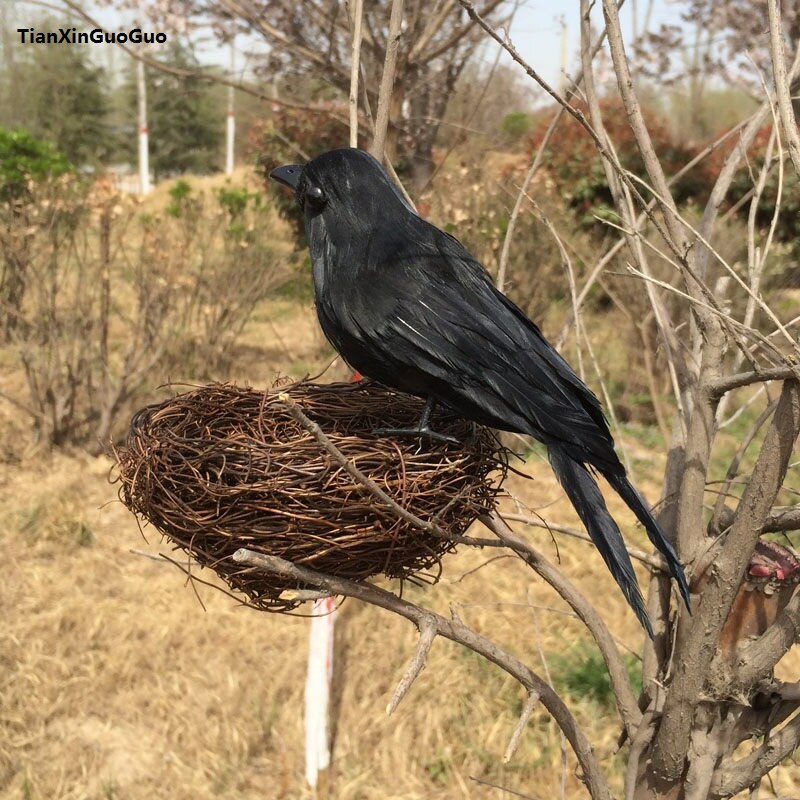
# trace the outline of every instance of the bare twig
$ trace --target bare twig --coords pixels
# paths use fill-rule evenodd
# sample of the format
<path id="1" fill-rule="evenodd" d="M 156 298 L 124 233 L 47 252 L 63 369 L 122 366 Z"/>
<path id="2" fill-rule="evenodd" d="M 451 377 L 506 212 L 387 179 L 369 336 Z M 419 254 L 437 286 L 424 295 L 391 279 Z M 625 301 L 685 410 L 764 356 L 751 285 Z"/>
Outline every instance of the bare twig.
<path id="1" fill-rule="evenodd" d="M 623 103 L 649 178 L 658 196 L 673 245 L 680 257 L 685 257 L 689 245 L 687 232 L 682 224 L 664 174 L 663 169 L 654 148 L 635 90 L 624 47 L 617 5 L 611 0 L 603 0 L 603 8 L 610 51 Z"/>
<path id="2" fill-rule="evenodd" d="M 800 712 L 778 731 L 765 739 L 763 743 L 751 753 L 743 758 L 732 762 L 724 762 L 717 770 L 711 785 L 710 798 L 728 798 L 746 789 L 795 751 L 800 743 Z"/>
<path id="3" fill-rule="evenodd" d="M 636 734 L 631 741 L 625 777 L 625 800 L 634 800 L 640 766 L 640 759 L 645 749 L 651 741 L 655 731 L 653 723 L 654 713 L 651 709 L 644 713 Z"/>
<path id="4" fill-rule="evenodd" d="M 790 95 L 790 82 L 786 68 L 784 46 L 784 34 L 782 25 L 780 4 L 775 0 L 767 0 L 770 37 L 770 50 L 778 109 L 780 117 L 782 130 L 787 143 L 788 149 L 796 174 L 800 177 L 800 135 L 798 131 Z"/>
<path id="5" fill-rule="evenodd" d="M 404 0 L 392 0 L 391 12 L 384 65 L 379 92 L 378 106 L 376 114 L 374 136 L 370 151 L 373 156 L 379 160 L 383 161 L 389 118 L 395 74 L 397 63 L 399 42 L 403 15 Z"/>
<path id="6" fill-rule="evenodd" d="M 800 507 L 788 507 L 781 509 L 773 509 L 766 518 L 760 528 L 760 533 L 770 533 L 800 530 Z M 715 528 L 721 531 L 731 526 L 735 518 L 735 512 L 727 506 L 720 510 Z"/>
<path id="7" fill-rule="evenodd" d="M 215 83 L 238 90 L 264 101 L 288 108 L 310 111 L 332 117 L 347 125 L 347 119 L 326 106 L 317 106 L 289 101 L 264 92 L 250 84 L 230 78 L 221 72 L 179 67 L 148 56 L 139 49 L 123 43 L 117 42 L 114 44 L 133 58 L 165 73 L 184 78 L 194 78 L 210 83 Z M 99 21 L 88 14 L 82 4 L 71 0 L 60 0 L 63 4 L 78 16 L 94 27 L 103 27 Z M 37 4 L 48 6 L 44 3 Z"/>
<path id="8" fill-rule="evenodd" d="M 509 763 L 517 749 L 523 732 L 539 701 L 539 694 L 532 692 L 528 694 L 518 721 L 502 759 L 505 764 Z"/>
<path id="9" fill-rule="evenodd" d="M 314 437 L 317 441 L 349 475 L 389 508 L 400 518 L 423 531 L 457 542 L 482 546 L 497 546 L 492 540 L 486 540 L 455 536 L 449 534 L 434 522 L 423 520 L 400 505 L 344 456 L 317 424 L 310 419 L 288 393 L 283 392 L 277 396 L 280 401 L 285 404 L 291 416 L 309 433 Z"/>
<path id="10" fill-rule="evenodd" d="M 414 681 L 425 667 L 427 658 L 437 632 L 436 628 L 429 619 L 425 617 L 420 624 L 420 636 L 416 651 L 403 677 L 396 688 L 394 693 L 386 708 L 386 712 L 389 716 L 394 712 L 410 688 Z"/>
<path id="11" fill-rule="evenodd" d="M 629 736 L 633 737 L 641 716 L 627 671 L 616 644 L 605 623 L 594 607 L 564 575 L 541 554 L 515 533 L 498 514 L 479 518 L 503 542 L 517 552 L 530 567 L 555 589 L 558 593 L 572 608 L 593 636 L 607 666 L 621 719 Z"/>
<path id="12" fill-rule="evenodd" d="M 780 380 L 800 379 L 800 366 L 785 366 L 776 368 L 735 374 L 722 377 L 710 382 L 706 386 L 706 390 L 711 398 L 715 399 L 730 391 L 757 383 Z"/>
<path id="13" fill-rule="evenodd" d="M 735 676 L 737 686 L 749 687 L 768 677 L 778 662 L 798 640 L 800 636 L 800 594 L 795 594 L 773 624 L 759 637 L 743 644 L 737 654 L 740 665 Z"/>
<path id="14" fill-rule="evenodd" d="M 503 512 L 502 517 L 507 520 L 517 521 L 530 526 L 542 528 L 550 531 L 559 533 L 591 543 L 591 537 L 582 531 L 570 527 L 543 521 L 531 516 L 510 512 Z M 649 567 L 665 572 L 669 571 L 664 559 L 657 554 L 648 553 L 640 549 L 626 546 L 626 550 L 631 557 L 645 564 Z"/>
<path id="15" fill-rule="evenodd" d="M 410 620 L 421 629 L 425 624 L 434 628 L 435 633 L 467 647 L 498 666 L 521 683 L 528 691 L 538 693 L 544 706 L 565 734 L 580 764 L 585 782 L 593 800 L 611 800 L 610 789 L 589 743 L 576 721 L 560 697 L 545 681 L 519 660 L 492 641 L 474 631 L 456 618 L 448 619 L 400 598 L 389 592 L 367 583 L 357 583 L 327 575 L 294 565 L 282 559 L 258 553 L 242 548 L 233 555 L 234 560 L 292 580 L 319 586 L 334 594 L 352 597 L 393 612 Z"/>
<path id="16" fill-rule="evenodd" d="M 742 459 L 763 426 L 773 414 L 777 405 L 777 400 L 768 403 L 752 424 L 749 431 L 742 439 L 736 452 L 730 461 L 723 483 L 716 500 L 712 517 L 709 526 L 710 531 L 714 529 L 718 532 L 725 530 L 732 525 L 735 518 L 735 512 L 728 509 L 724 505 L 729 494 L 734 479 L 738 474 Z M 724 509 L 731 512 L 726 525 L 723 522 L 722 517 Z M 695 570 L 695 574 L 700 575 L 699 571 Z"/>
<path id="17" fill-rule="evenodd" d="M 511 246 L 517 222 L 521 208 L 529 187 L 542 162 L 552 137 L 565 112 L 565 107 L 561 104 L 553 117 L 544 135 L 531 165 L 519 189 L 515 203 L 509 218 L 501 252 L 496 282 L 496 287 L 503 292 Z M 583 80 L 584 71 L 580 71 L 573 84 L 566 93 L 565 100 L 569 101 L 574 95 Z M 605 38 L 605 31 L 603 31 L 592 48 L 592 56 L 600 49 Z M 624 0 L 620 0 L 619 6 L 624 5 Z"/>
<path id="18" fill-rule="evenodd" d="M 354 148 L 358 146 L 358 94 L 360 67 L 360 57 L 363 23 L 363 0 L 354 0 L 354 8 L 352 16 L 352 37 L 349 105 L 350 135 L 349 145 Z"/>

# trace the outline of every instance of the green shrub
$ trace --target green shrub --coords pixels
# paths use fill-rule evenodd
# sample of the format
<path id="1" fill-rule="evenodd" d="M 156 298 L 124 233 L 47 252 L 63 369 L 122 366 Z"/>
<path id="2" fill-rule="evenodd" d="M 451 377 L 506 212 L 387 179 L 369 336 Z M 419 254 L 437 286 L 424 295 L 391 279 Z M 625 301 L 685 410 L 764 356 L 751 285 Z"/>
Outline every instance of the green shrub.
<path id="1" fill-rule="evenodd" d="M 71 170 L 72 166 L 65 157 L 48 142 L 36 139 L 24 130 L 11 130 L 0 127 L 0 201 L 17 200 L 27 192 L 29 181 L 41 181 L 50 177 L 57 177 Z"/>
<path id="2" fill-rule="evenodd" d="M 550 658 L 550 667 L 556 690 L 560 693 L 567 693 L 576 698 L 585 699 L 611 709 L 616 703 L 607 668 L 599 651 L 594 647 L 588 646 L 580 648 L 576 646 L 569 651 Z M 641 694 L 642 683 L 641 662 L 633 656 L 627 653 L 623 658 L 635 694 Z"/>

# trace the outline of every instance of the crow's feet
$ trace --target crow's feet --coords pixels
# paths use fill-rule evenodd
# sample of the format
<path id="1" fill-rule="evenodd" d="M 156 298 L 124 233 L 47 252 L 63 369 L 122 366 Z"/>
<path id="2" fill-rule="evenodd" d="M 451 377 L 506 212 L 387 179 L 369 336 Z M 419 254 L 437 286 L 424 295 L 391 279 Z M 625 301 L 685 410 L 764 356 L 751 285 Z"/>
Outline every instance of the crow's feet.
<path id="1" fill-rule="evenodd" d="M 437 432 L 433 430 L 428 426 L 404 429 L 384 428 L 376 429 L 371 432 L 375 435 L 380 436 L 409 437 L 426 438 L 432 441 L 444 443 L 459 444 L 459 440 L 455 437 Z"/>

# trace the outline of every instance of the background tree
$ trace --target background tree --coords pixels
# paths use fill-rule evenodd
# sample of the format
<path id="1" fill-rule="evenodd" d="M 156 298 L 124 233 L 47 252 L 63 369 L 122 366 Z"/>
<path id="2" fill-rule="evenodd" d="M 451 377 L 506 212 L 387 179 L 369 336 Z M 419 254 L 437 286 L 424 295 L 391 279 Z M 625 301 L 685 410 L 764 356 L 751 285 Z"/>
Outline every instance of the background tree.
<path id="1" fill-rule="evenodd" d="M 10 98 L 13 91 L 13 101 L 0 105 L 0 125 L 9 128 L 24 128 L 37 138 L 50 142 L 76 166 L 97 166 L 107 160 L 114 147 L 114 140 L 108 119 L 110 106 L 107 71 L 91 61 L 87 47 L 55 46 L 23 47 L 6 35 L 1 41 L 6 68 L 0 77 L 3 95 Z M 50 31 L 69 24 L 68 20 L 53 21 L 49 17 L 27 23 Z"/>
<path id="2" fill-rule="evenodd" d="M 269 47 L 269 56 L 253 52 L 252 59 L 261 61 L 260 72 L 273 87 L 282 79 L 300 76 L 311 79 L 307 96 L 288 100 L 340 97 L 344 107 L 350 84 L 351 25 L 346 6 L 336 0 L 245 0 L 177 0 L 168 5 L 169 18 L 165 16 L 163 3 L 135 4 L 163 24 L 178 17 L 195 25 L 211 25 L 223 40 L 236 31 L 262 37 Z M 437 0 L 433 3 L 414 0 L 406 4 L 398 46 L 395 91 L 392 97 L 387 151 L 400 170 L 409 175 L 415 187 L 425 185 L 433 170 L 432 151 L 439 127 L 458 78 L 476 50 L 478 33 L 455 0 Z M 364 4 L 363 38 L 361 48 L 361 71 L 363 90 L 359 97 L 360 111 L 366 119 L 376 111 L 380 78 L 387 50 L 391 0 L 379 0 Z M 485 0 L 480 13 L 499 25 L 506 15 L 504 0 Z M 68 0 L 67 5 L 79 12 L 79 5 Z M 117 0 L 117 6 L 125 6 L 125 0 Z"/>
<path id="3" fill-rule="evenodd" d="M 148 67 L 146 71 L 150 152 L 150 164 L 156 181 L 166 176 L 184 173 L 206 174 L 219 169 L 222 158 L 223 116 L 219 89 L 193 73 L 200 67 L 193 55 L 183 47 L 174 44 L 159 60 L 183 74 Z M 131 72 L 126 89 L 128 100 L 128 119 L 136 119 L 136 99 L 135 76 Z M 124 151 L 132 161 L 135 157 L 135 136 L 129 135 L 124 138 Z"/>

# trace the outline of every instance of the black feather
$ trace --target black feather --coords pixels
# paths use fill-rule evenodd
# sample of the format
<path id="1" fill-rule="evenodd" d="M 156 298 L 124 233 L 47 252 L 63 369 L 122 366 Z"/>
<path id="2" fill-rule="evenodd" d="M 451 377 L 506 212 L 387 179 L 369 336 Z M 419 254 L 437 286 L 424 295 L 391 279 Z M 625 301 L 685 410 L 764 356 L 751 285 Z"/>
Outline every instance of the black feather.
<path id="1" fill-rule="evenodd" d="M 643 626 L 652 639 L 653 632 L 631 560 L 618 527 L 609 513 L 596 482 L 584 465 L 573 460 L 560 448 L 553 446 L 548 449 L 549 461 L 557 477 L 620 588 Z"/>
<path id="2" fill-rule="evenodd" d="M 683 571 L 674 550 L 625 475 L 599 401 L 526 315 L 494 286 L 487 272 L 455 238 L 424 221 L 409 207 L 379 163 L 362 150 L 346 148 L 325 153 L 306 164 L 296 182 L 297 199 L 303 209 L 312 260 L 317 313 L 324 333 L 347 362 L 361 373 L 395 388 L 445 403 L 465 417 L 496 428 L 532 435 L 549 447 L 551 466 L 627 599 L 646 629 L 651 632 L 640 590 L 620 533 L 586 464 L 605 476 L 645 527 L 653 544 L 664 556 L 688 606 L 690 596 Z"/>

